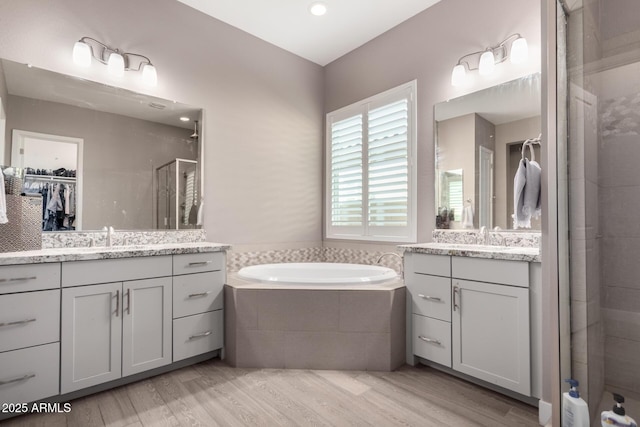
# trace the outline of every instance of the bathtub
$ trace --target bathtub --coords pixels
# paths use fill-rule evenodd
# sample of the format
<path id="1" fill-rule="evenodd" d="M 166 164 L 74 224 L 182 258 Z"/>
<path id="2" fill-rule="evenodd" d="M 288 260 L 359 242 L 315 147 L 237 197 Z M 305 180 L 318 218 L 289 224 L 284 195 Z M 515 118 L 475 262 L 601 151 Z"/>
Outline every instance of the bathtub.
<path id="1" fill-rule="evenodd" d="M 281 264 L 272 264 L 256 265 L 242 268 L 238 273 L 239 278 L 261 283 L 280 284 L 305 286 L 310 285 L 332 285 L 336 286 L 345 285 L 379 284 L 392 281 L 399 277 L 393 269 L 381 266 L 339 263 L 283 263 Z"/>
<path id="2" fill-rule="evenodd" d="M 272 368 L 392 371 L 402 365 L 405 357 L 405 332 L 406 294 L 404 283 L 394 270 L 378 266 L 330 263 L 291 263 L 287 264 L 269 264 L 246 267 L 235 273 L 229 273 L 225 287 L 225 357 L 229 365 L 244 368 Z"/>

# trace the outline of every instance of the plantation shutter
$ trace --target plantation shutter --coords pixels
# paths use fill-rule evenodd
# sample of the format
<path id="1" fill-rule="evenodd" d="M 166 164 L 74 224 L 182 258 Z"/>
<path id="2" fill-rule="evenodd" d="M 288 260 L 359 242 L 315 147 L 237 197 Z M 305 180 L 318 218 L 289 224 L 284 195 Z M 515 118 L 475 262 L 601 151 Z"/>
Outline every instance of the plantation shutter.
<path id="1" fill-rule="evenodd" d="M 402 242 L 415 240 L 415 177 L 412 173 L 411 157 L 415 150 L 415 109 L 414 104 L 415 82 L 405 85 L 327 115 L 327 194 L 326 237 L 331 238 Z"/>

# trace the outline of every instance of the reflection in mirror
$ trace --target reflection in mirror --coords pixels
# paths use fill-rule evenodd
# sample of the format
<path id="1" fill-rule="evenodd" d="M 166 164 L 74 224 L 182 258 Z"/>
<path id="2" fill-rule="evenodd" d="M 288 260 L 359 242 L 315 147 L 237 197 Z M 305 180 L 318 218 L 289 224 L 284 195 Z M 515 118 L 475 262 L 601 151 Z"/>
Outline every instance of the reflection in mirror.
<path id="1" fill-rule="evenodd" d="M 524 141 L 540 134 L 541 122 L 540 73 L 531 75 L 437 104 L 434 111 L 436 139 L 436 228 L 476 229 L 482 226 L 489 228 L 511 229 L 513 224 L 513 181 L 521 156 L 521 148 Z M 459 171 L 461 194 L 455 199 L 449 198 L 451 171 Z M 532 220 L 532 229 L 540 229 L 540 219 Z M 539 146 L 535 146 L 536 158 L 540 159 Z M 443 214 L 446 210 L 448 221 L 443 221 Z"/>
<path id="2" fill-rule="evenodd" d="M 441 171 L 439 180 L 440 184 L 438 190 L 439 209 L 437 215 L 437 228 L 446 229 L 450 228 L 451 222 L 456 221 L 461 221 L 463 205 L 463 169 Z"/>
<path id="3" fill-rule="evenodd" d="M 200 108 L 149 96 L 1 59 L 0 64 L 0 78 L 6 82 L 7 94 L 0 93 L 6 112 L 4 143 L 0 147 L 14 166 L 28 168 L 31 177 L 25 178 L 25 192 L 40 192 L 43 196 L 43 229 L 56 231 L 100 229 L 108 224 L 118 230 L 179 229 L 197 228 L 197 213 L 200 203 L 202 167 L 199 159 L 202 112 Z M 158 180 L 158 169 L 179 159 L 189 163 L 189 169 L 180 168 L 181 178 L 172 180 L 173 188 Z M 159 207 L 161 193 L 173 195 L 173 206 L 169 209 Z M 59 191 L 60 203 L 49 202 Z M 46 223 L 45 218 L 56 218 Z"/>

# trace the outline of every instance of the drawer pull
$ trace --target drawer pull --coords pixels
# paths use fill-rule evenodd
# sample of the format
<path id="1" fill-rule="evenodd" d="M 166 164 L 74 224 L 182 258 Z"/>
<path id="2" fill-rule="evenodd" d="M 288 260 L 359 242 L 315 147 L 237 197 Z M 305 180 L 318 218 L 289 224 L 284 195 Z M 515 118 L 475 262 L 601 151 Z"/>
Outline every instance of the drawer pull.
<path id="1" fill-rule="evenodd" d="M 188 267 L 192 267 L 201 266 L 207 265 L 212 263 L 212 260 L 208 260 L 210 261 L 191 262 L 188 265 Z"/>
<path id="2" fill-rule="evenodd" d="M 10 383 L 15 383 L 28 380 L 35 377 L 37 375 L 33 374 L 27 374 L 22 377 L 10 380 L 0 381 L 0 386 L 3 385 L 12 384 Z"/>
<path id="3" fill-rule="evenodd" d="M 433 301 L 442 302 L 442 299 L 437 297 L 427 296 L 429 295 L 418 294 L 419 297 L 428 300 Z"/>
<path id="4" fill-rule="evenodd" d="M 16 321 L 4 323 L 0 323 L 0 327 L 11 326 L 19 325 L 37 321 L 36 320 L 36 318 L 30 318 L 32 319 L 27 319 L 19 321 Z"/>
<path id="5" fill-rule="evenodd" d="M 194 339 L 208 336 L 212 334 L 212 331 L 208 331 L 200 333 L 191 336 L 190 335 L 189 340 L 193 340 Z"/>
<path id="6" fill-rule="evenodd" d="M 440 345 L 442 344 L 440 340 L 428 338 L 420 335 L 419 334 L 418 338 L 426 342 L 431 343 L 438 345 Z"/>
<path id="7" fill-rule="evenodd" d="M 203 297 L 208 295 L 212 292 L 211 291 L 207 291 L 205 292 L 190 294 L 189 293 L 188 298 L 194 298 Z"/>
<path id="8" fill-rule="evenodd" d="M 25 277 L 13 278 L 3 279 L 5 278 L 0 279 L 0 283 L 5 283 L 23 281 L 32 280 L 36 280 L 37 278 L 37 276 L 31 276 L 29 277 Z"/>

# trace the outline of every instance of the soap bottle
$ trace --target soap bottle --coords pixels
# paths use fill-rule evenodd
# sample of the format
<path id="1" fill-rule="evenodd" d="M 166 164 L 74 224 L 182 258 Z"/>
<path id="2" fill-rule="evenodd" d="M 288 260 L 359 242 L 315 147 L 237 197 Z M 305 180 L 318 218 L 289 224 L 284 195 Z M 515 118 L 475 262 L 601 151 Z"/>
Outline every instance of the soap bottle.
<path id="1" fill-rule="evenodd" d="M 579 382 L 570 378 L 564 381 L 569 383 L 571 388 L 568 392 L 563 393 L 562 418 L 562 427 L 589 427 L 590 425 L 588 407 L 586 402 L 581 398 L 577 389 Z"/>
<path id="2" fill-rule="evenodd" d="M 628 416 L 626 416 L 624 407 L 622 407 L 622 403 L 624 403 L 624 398 L 621 394 L 613 393 L 613 397 L 616 403 L 616 404 L 611 411 L 603 411 L 601 415 L 601 423 L 602 427 L 609 427 L 613 426 L 622 427 L 637 427 L 636 423 L 633 419 Z"/>

